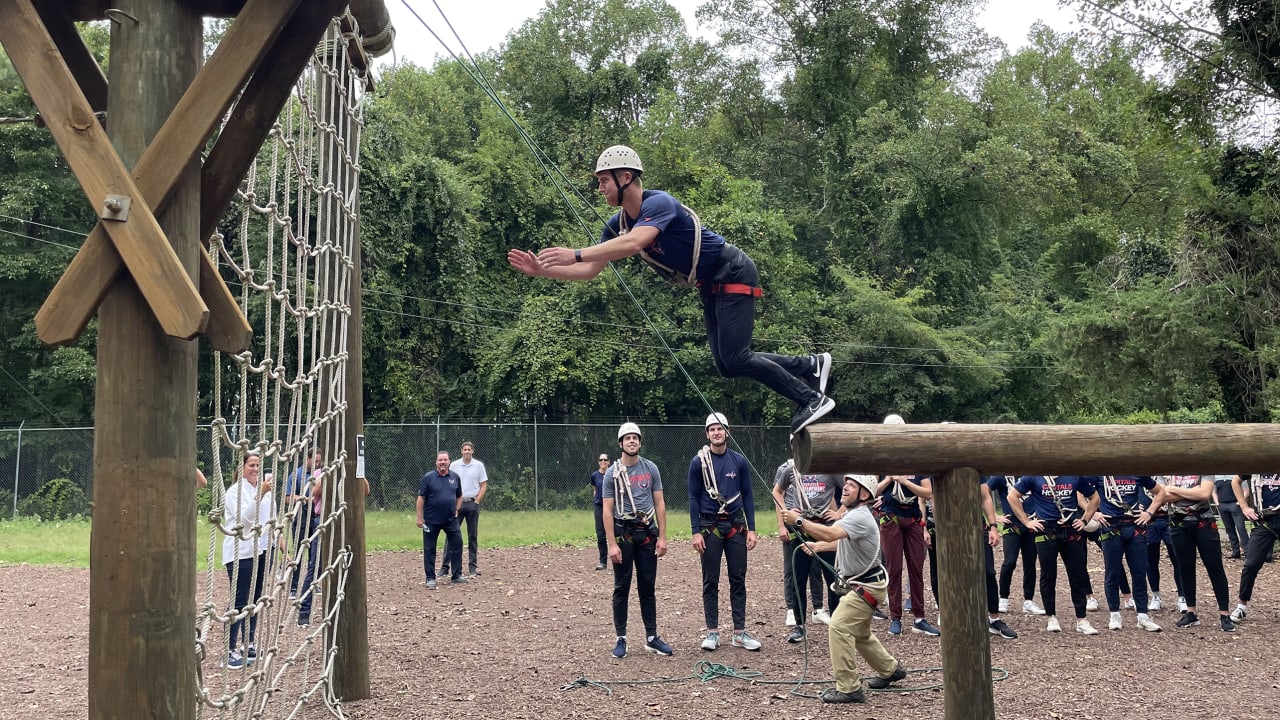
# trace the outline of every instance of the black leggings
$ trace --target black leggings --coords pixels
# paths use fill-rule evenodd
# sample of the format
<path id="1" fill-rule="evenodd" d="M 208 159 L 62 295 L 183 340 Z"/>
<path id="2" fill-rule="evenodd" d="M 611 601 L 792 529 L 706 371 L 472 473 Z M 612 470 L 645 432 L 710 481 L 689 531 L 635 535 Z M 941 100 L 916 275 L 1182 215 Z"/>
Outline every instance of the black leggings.
<path id="1" fill-rule="evenodd" d="M 1221 546 L 1216 520 L 1196 520 L 1175 522 L 1171 519 L 1169 525 L 1183 583 L 1183 596 L 1189 609 L 1197 606 L 1197 587 L 1196 556 L 1197 552 L 1208 575 L 1220 613 L 1226 613 L 1230 601 L 1228 583 L 1222 561 Z"/>
<path id="2" fill-rule="evenodd" d="M 225 564 L 229 582 L 233 583 L 234 597 L 234 610 L 240 612 L 250 605 L 256 603 L 261 596 L 266 571 L 267 555 L 264 551 L 256 557 L 240 559 L 235 563 L 229 562 Z M 255 611 L 248 616 L 248 632 L 244 633 L 245 620 L 240 619 L 233 622 L 228 635 L 229 649 L 236 650 L 238 636 L 243 634 L 245 643 L 251 646 L 254 642 L 258 617 Z"/>
<path id="3" fill-rule="evenodd" d="M 824 580 L 817 591 L 812 592 L 815 606 L 822 602 L 822 586 L 826 587 L 827 605 L 831 612 L 835 611 L 840 598 L 829 586 L 835 581 L 834 565 L 835 561 L 835 552 L 826 552 L 817 554 L 825 563 L 819 562 L 802 550 L 796 551 L 803 544 L 803 540 L 789 539 L 783 543 L 786 562 L 791 565 L 790 577 L 785 577 L 784 595 L 788 607 L 796 611 L 796 625 L 805 625 L 808 618 L 808 596 L 812 578 L 816 575 Z"/>
<path id="4" fill-rule="evenodd" d="M 1083 535 L 1073 530 L 1052 530 L 1048 533 L 1036 535 L 1036 546 L 1040 569 L 1039 588 L 1046 615 L 1056 616 L 1057 558 L 1061 557 L 1068 579 L 1072 603 L 1076 619 L 1086 618 L 1086 590 L 1088 583 L 1086 561 L 1087 547 Z"/>
<path id="5" fill-rule="evenodd" d="M 1272 552 L 1277 539 L 1280 535 L 1280 516 L 1273 516 L 1252 523 L 1253 529 L 1247 540 L 1246 561 L 1241 577 L 1238 596 L 1242 603 L 1247 603 L 1251 598 L 1256 578 L 1266 559 Z"/>
<path id="6" fill-rule="evenodd" d="M 1003 528 L 1002 533 L 1002 544 L 1003 558 L 999 573 L 999 596 L 1003 598 L 1010 597 L 1013 575 L 1020 558 L 1023 566 L 1023 578 L 1022 587 L 1024 600 L 1030 600 L 1034 597 L 1036 584 L 1036 560 L 1035 537 L 1032 533 L 1024 528 Z"/>

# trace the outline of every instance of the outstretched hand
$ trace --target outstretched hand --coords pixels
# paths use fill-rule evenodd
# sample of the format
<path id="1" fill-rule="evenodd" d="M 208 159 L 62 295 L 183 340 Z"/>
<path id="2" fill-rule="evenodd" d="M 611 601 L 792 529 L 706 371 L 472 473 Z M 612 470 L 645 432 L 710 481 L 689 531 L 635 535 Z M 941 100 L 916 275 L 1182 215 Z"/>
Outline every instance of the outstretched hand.
<path id="1" fill-rule="evenodd" d="M 539 261 L 538 256 L 531 252 L 519 249 L 513 249 L 508 252 L 507 260 L 511 266 L 524 274 L 534 277 L 541 275 L 542 265 Z"/>

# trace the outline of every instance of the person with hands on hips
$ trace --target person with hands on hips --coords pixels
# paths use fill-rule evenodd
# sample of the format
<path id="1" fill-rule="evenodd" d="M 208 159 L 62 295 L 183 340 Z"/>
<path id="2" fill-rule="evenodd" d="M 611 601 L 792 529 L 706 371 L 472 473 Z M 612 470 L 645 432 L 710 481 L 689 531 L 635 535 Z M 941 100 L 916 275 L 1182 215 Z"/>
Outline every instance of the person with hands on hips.
<path id="1" fill-rule="evenodd" d="M 707 631 L 701 646 L 703 650 L 715 650 L 719 644 L 718 614 L 719 582 L 722 560 L 727 564 L 733 625 L 732 646 L 754 651 L 760 649 L 761 643 L 745 630 L 747 553 L 757 545 L 750 467 L 745 457 L 727 446 L 729 428 L 726 416 L 717 412 L 708 416 L 705 422 L 705 434 L 709 442 L 690 461 L 688 484 L 693 549 L 701 556 L 703 610 Z"/>
<path id="2" fill-rule="evenodd" d="M 1048 619 L 1046 629 L 1050 632 L 1061 632 L 1061 626 L 1056 616 L 1057 563 L 1060 556 L 1067 574 L 1072 602 L 1077 620 L 1076 631 L 1086 635 L 1098 635 L 1097 631 L 1086 618 L 1087 588 L 1088 583 L 1085 527 L 1097 510 L 1099 499 L 1092 476 L 1022 476 L 1008 492 L 1009 504 L 1015 515 L 1036 538 L 1037 555 L 1040 566 L 1040 591 Z"/>
<path id="3" fill-rule="evenodd" d="M 613 619 L 617 640 L 611 655 L 619 660 L 627 655 L 627 629 L 630 586 L 634 573 L 642 621 L 645 628 L 644 650 L 663 656 L 670 656 L 674 650 L 657 635 L 656 591 L 657 559 L 667 553 L 667 517 L 661 475 L 655 464 L 639 455 L 643 435 L 636 424 L 628 422 L 619 426 L 618 437 L 621 457 L 609 467 L 603 487 L 603 513 L 613 521 L 606 523 L 608 554 L 614 573 L 612 603 Z"/>

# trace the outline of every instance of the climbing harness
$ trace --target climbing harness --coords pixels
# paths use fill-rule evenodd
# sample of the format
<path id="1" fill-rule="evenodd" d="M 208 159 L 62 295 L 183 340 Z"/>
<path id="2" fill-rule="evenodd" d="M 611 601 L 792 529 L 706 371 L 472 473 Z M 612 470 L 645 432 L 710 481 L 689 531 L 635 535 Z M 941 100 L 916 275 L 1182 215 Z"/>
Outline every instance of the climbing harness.
<path id="1" fill-rule="evenodd" d="M 688 213 L 694 224 L 694 235 L 692 247 L 692 258 L 689 273 L 683 273 L 661 262 L 649 252 L 647 247 L 640 252 L 640 258 L 652 267 L 661 276 L 677 286 L 691 288 L 700 286 L 697 280 L 697 268 L 700 256 L 702 237 L 702 225 L 696 213 L 686 205 L 681 204 L 682 208 Z M 621 236 L 629 231 L 625 208 L 619 208 L 619 229 L 617 235 Z"/>

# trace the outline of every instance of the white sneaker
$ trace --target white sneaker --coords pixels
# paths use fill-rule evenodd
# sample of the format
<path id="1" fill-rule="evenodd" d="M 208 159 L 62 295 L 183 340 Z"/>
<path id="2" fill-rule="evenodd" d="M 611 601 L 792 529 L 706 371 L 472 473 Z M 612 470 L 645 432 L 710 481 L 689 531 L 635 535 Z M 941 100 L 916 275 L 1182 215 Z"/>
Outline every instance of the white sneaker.
<path id="1" fill-rule="evenodd" d="M 1177 608 L 1178 612 L 1183 613 L 1187 611 L 1188 607 L 1184 597 L 1179 596 L 1177 602 Z"/>
<path id="2" fill-rule="evenodd" d="M 825 625 L 830 625 L 831 621 L 831 617 L 825 608 L 819 608 L 813 612 L 812 617 L 813 621 L 821 623 Z"/>
<path id="3" fill-rule="evenodd" d="M 1122 609 L 1136 609 L 1136 604 L 1132 597 L 1124 600 L 1122 604 Z"/>
<path id="4" fill-rule="evenodd" d="M 1160 632 L 1162 627 L 1152 621 L 1147 614 L 1139 614 L 1137 617 L 1137 626 L 1142 629 L 1151 632 Z"/>
<path id="5" fill-rule="evenodd" d="M 1110 631 L 1117 631 L 1122 629 L 1122 621 L 1120 612 L 1111 612 L 1108 625 Z"/>
<path id="6" fill-rule="evenodd" d="M 795 613 L 794 609 L 788 609 L 786 615 L 785 626 L 790 627 L 795 626 Z"/>
<path id="7" fill-rule="evenodd" d="M 1150 611 L 1157 611 L 1163 609 L 1163 603 L 1159 593 L 1154 593 L 1151 597 L 1148 606 Z"/>
<path id="8" fill-rule="evenodd" d="M 1049 616 L 1046 628 L 1048 632 L 1055 632 L 1053 633 L 1061 632 L 1061 626 L 1056 616 Z"/>
<path id="9" fill-rule="evenodd" d="M 1086 607 L 1086 611 L 1097 611 L 1099 608 L 1097 601 L 1094 597 L 1091 596 L 1087 598 Z"/>
<path id="10" fill-rule="evenodd" d="M 1087 619 L 1079 619 L 1076 624 L 1076 631 L 1085 635 L 1098 635 L 1099 631 L 1091 625 Z"/>
<path id="11" fill-rule="evenodd" d="M 998 602 L 998 611 L 1001 613 L 1007 613 L 1009 606 L 1009 602 L 1008 598 L 1000 598 Z"/>
<path id="12" fill-rule="evenodd" d="M 1023 604 L 1023 609 L 1024 613 L 1034 615 L 1045 615 L 1045 611 L 1032 600 L 1025 600 Z"/>
<path id="13" fill-rule="evenodd" d="M 761 647 L 761 643 L 744 630 L 742 631 L 737 631 L 732 635 L 731 644 L 734 647 L 740 647 L 750 651 L 758 651 Z"/>
<path id="14" fill-rule="evenodd" d="M 718 648 L 719 640 L 719 635 L 718 631 L 709 631 L 701 644 L 701 649 L 708 651 L 713 651 Z"/>
<path id="15" fill-rule="evenodd" d="M 1243 606 L 1239 605 L 1234 609 L 1230 616 L 1231 620 L 1236 623 L 1244 623 L 1247 617 L 1247 608 Z"/>

